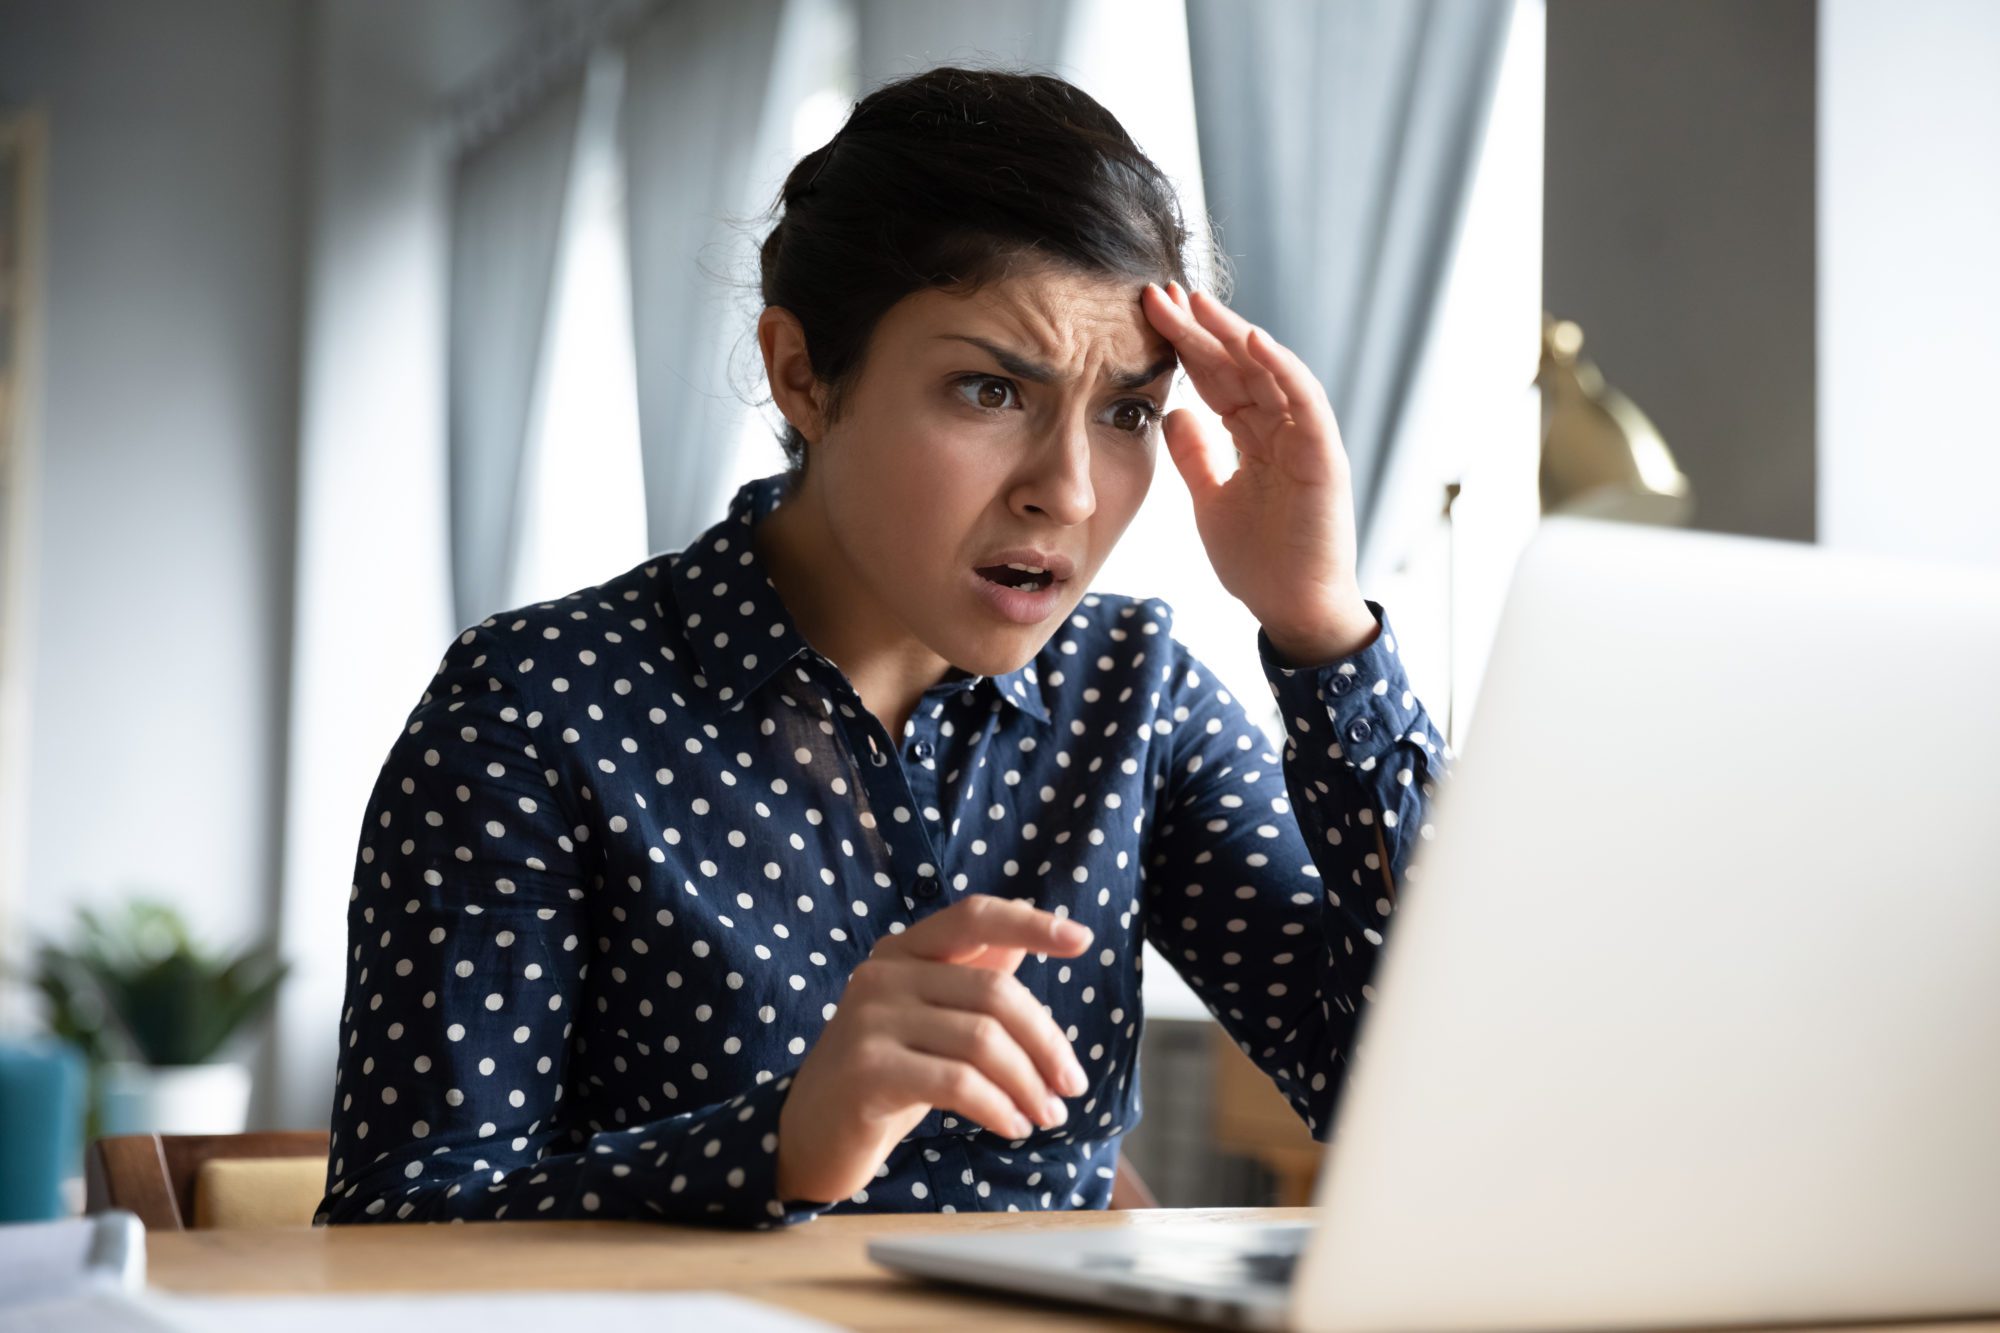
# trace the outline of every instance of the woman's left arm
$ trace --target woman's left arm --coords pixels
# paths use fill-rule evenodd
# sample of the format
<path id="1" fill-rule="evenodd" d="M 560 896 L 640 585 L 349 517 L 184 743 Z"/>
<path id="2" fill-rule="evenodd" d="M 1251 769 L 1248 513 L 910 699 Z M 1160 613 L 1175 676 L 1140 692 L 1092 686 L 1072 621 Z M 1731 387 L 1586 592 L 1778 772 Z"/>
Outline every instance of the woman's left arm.
<path id="1" fill-rule="evenodd" d="M 1327 1132 L 1350 1039 L 1414 839 L 1424 833 L 1427 804 L 1446 750 L 1408 684 L 1382 610 L 1359 593 L 1350 465 L 1325 390 L 1295 354 L 1206 294 L 1147 285 L 1140 302 L 1151 325 L 1171 342 L 1194 387 L 1227 428 L 1238 461 L 1226 475 L 1190 411 L 1177 409 L 1163 423 L 1167 447 L 1190 493 L 1198 531 L 1219 581 L 1258 618 L 1260 659 L 1285 721 L 1284 793 L 1271 781 L 1269 743 L 1244 710 L 1192 657 L 1178 664 L 1171 708 L 1179 735 L 1149 855 L 1148 924 L 1160 946 L 1250 1056 L 1277 1082 L 1318 1138 Z"/>
<path id="2" fill-rule="evenodd" d="M 1328 1130 L 1359 1015 L 1414 847 L 1426 836 L 1436 780 L 1446 772 L 1448 751 L 1402 671 L 1393 630 L 1372 604 L 1382 630 L 1372 642 L 1352 655 L 1318 664 L 1289 664 L 1260 630 L 1259 654 L 1284 725 L 1283 763 L 1239 699 L 1179 643 L 1161 714 L 1174 718 L 1167 772 L 1144 857 L 1147 933 L 1251 1059 L 1271 1077 L 1318 1139 Z"/>

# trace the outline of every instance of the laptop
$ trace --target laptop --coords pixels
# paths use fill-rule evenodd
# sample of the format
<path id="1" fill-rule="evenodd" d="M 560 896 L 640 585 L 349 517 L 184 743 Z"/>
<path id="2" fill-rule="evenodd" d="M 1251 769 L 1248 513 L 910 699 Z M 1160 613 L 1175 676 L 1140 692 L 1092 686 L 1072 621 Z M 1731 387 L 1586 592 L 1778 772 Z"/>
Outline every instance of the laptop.
<path id="1" fill-rule="evenodd" d="M 1461 759 L 1436 796 L 1433 839 L 1417 850 L 1359 1031 L 1308 1225 L 1261 1225 L 1137 1214 L 1129 1225 L 879 1239 L 867 1247 L 874 1262 L 910 1274 L 1242 1328 L 1357 1333 L 1612 1329 L 1972 1317 L 2000 1312 L 2000 574 L 1909 564 L 1775 541 L 1551 518 L 1519 560 Z"/>

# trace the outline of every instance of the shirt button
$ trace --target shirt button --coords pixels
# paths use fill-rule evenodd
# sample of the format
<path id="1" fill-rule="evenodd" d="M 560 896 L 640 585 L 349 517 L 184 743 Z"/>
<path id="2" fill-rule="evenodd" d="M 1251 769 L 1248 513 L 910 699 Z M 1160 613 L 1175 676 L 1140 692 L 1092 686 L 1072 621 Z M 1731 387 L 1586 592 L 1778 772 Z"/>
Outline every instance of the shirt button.
<path id="1" fill-rule="evenodd" d="M 1350 725 L 1347 731 L 1347 736 L 1350 741 L 1356 743 L 1366 742 L 1372 735 L 1372 728 L 1369 722 L 1364 718 L 1357 718 Z"/>
<path id="2" fill-rule="evenodd" d="M 928 900 L 937 898 L 941 891 L 941 885 L 939 880 L 932 876 L 925 876 L 918 879 L 915 888 L 916 895 L 921 899 Z"/>
<path id="3" fill-rule="evenodd" d="M 1333 676 L 1329 684 L 1330 689 L 1336 696 L 1347 694 L 1354 684 L 1354 676 L 1346 673 L 1338 673 Z"/>
<path id="4" fill-rule="evenodd" d="M 929 759 L 934 752 L 932 744 L 924 740 L 918 740 L 912 748 L 913 756 L 920 761 Z"/>

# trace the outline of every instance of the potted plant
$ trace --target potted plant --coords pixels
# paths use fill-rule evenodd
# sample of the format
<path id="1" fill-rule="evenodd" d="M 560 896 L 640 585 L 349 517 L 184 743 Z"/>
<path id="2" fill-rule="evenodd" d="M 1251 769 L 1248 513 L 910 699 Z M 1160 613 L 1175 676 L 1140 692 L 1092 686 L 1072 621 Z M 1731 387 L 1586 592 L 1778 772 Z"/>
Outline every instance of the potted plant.
<path id="1" fill-rule="evenodd" d="M 135 901 L 108 915 L 80 907 L 77 939 L 70 948 L 44 943 L 37 952 L 35 984 L 46 1000 L 51 1032 L 84 1050 L 92 1082 L 84 1137 L 128 1133 L 239 1133 L 246 1127 L 251 1083 L 248 1065 L 223 1056 L 223 1047 L 249 1023 L 266 1014 L 289 967 L 263 948 L 251 948 L 229 958 L 197 949 L 179 912 L 159 902 Z"/>

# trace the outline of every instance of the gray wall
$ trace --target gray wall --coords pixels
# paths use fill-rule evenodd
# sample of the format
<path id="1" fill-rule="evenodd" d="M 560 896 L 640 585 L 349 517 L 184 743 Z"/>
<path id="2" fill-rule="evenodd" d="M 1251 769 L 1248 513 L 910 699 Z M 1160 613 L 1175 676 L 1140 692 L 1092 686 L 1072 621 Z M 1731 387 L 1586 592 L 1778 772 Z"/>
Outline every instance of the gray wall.
<path id="1" fill-rule="evenodd" d="M 204 940 L 224 945 L 277 936 L 296 969 L 278 1017 L 288 1040 L 266 1049 L 253 1124 L 323 1124 L 330 1093 L 347 886 L 368 782 L 453 627 L 443 598 L 442 421 L 434 363 L 441 357 L 445 159 L 440 100 L 521 41 L 533 20 L 574 0 L 0 0 L 0 102 L 42 105 L 50 127 L 42 405 L 26 869 L 0 955 L 20 958 L 36 937 L 67 930 L 74 906 L 151 890 L 180 905 Z M 330 763 L 323 738 L 344 728 L 355 736 L 347 759 Z M 294 674 L 295 608 L 306 613 L 299 667 Z M 305 983 L 330 972 L 331 998 Z"/>
<path id="2" fill-rule="evenodd" d="M 1585 329 L 1585 353 L 1653 419 L 1697 489 L 1696 527 L 1809 541 L 1815 534 L 1815 168 L 1816 7 L 1812 0 L 1548 0 L 1544 266 L 1545 306 Z"/>
<path id="3" fill-rule="evenodd" d="M 0 100 L 43 104 L 49 125 L 42 418 L 25 873 L 17 925 L 30 934 L 66 928 L 73 903 L 150 888 L 173 898 L 205 934 L 224 942 L 264 930 L 278 861 L 283 699 L 290 625 L 293 452 L 302 216 L 303 5 L 292 0 L 179 0 L 171 6 L 106 0 L 15 0 L 0 7 Z"/>

